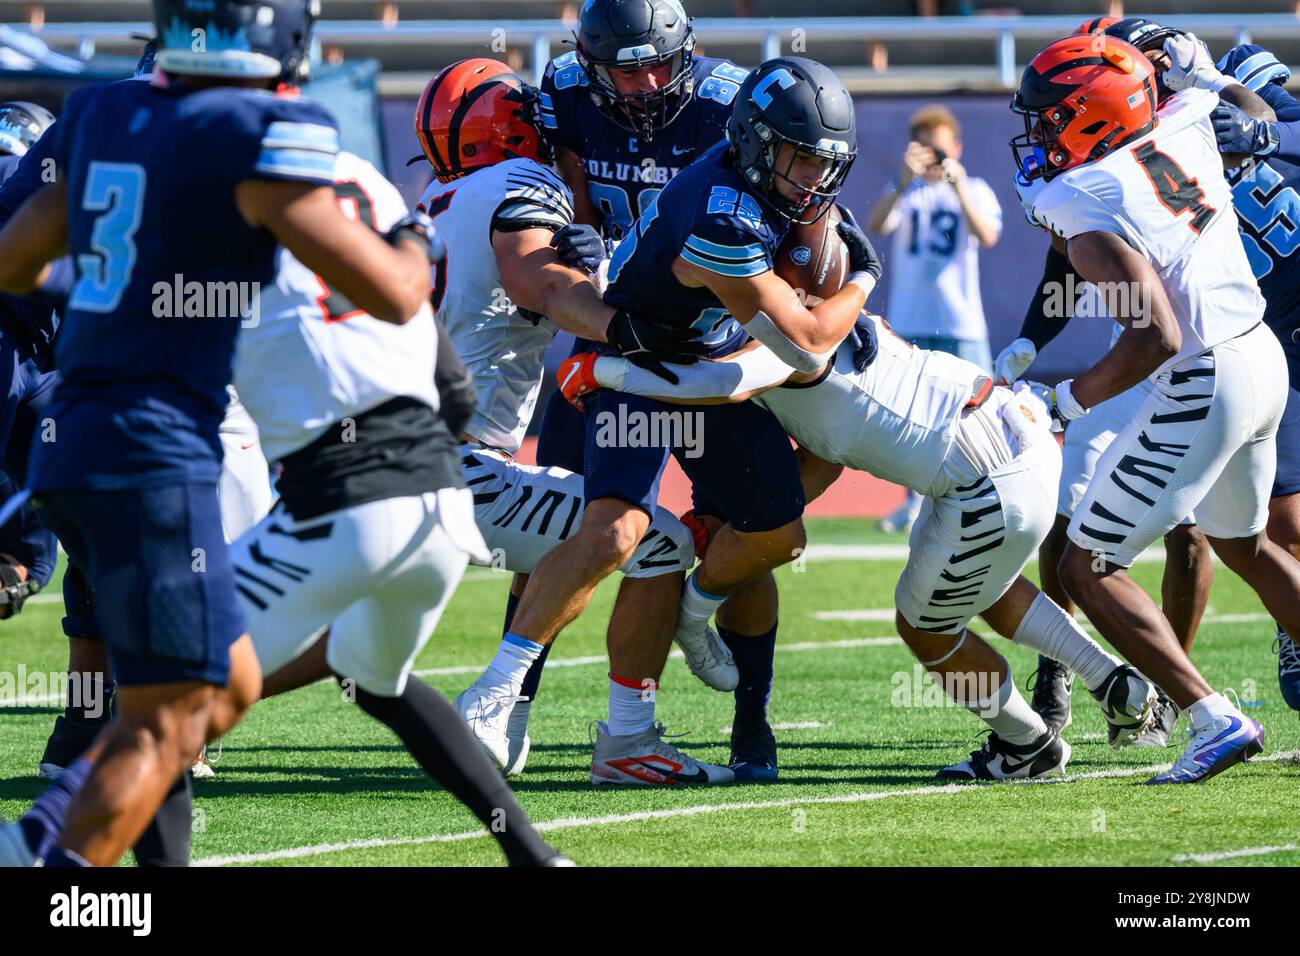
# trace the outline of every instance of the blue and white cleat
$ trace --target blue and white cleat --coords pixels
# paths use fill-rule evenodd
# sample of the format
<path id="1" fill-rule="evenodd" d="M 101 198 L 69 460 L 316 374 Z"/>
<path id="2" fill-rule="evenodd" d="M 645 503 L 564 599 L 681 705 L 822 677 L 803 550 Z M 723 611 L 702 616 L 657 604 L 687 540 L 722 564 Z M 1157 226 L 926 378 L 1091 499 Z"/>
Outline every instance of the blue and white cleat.
<path id="1" fill-rule="evenodd" d="M 777 747 L 774 735 L 763 711 L 740 708 L 735 714 L 731 736 L 731 754 L 729 765 L 737 781 L 751 783 L 768 783 L 777 781 L 779 772 L 777 762 Z"/>
<path id="2" fill-rule="evenodd" d="M 1263 750 L 1264 728 L 1256 722 L 1239 714 L 1228 714 L 1216 718 L 1204 727 L 1193 731 L 1189 746 L 1168 771 L 1158 774 L 1147 781 L 1148 785 L 1203 782 L 1239 763 L 1243 763 Z"/>
<path id="3" fill-rule="evenodd" d="M 1291 709 L 1300 711 L 1300 646 L 1279 626 L 1273 648 L 1278 660 L 1278 677 L 1280 689 L 1284 700 Z"/>

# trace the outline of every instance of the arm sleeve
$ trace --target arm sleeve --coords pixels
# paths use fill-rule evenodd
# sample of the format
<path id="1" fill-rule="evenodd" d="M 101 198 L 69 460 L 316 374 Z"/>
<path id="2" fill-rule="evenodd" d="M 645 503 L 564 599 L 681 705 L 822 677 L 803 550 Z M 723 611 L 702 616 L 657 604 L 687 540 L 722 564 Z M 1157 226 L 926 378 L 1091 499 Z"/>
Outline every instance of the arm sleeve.
<path id="1" fill-rule="evenodd" d="M 459 356 L 440 319 L 434 317 L 437 333 L 437 352 L 435 370 L 435 383 L 439 396 L 440 414 L 454 436 L 459 436 L 468 422 L 477 404 L 477 395 L 472 375 Z"/>
<path id="2" fill-rule="evenodd" d="M 491 231 L 512 232 L 541 227 L 554 232 L 573 221 L 572 195 L 569 189 L 551 170 L 538 164 L 521 164 L 507 173 L 505 195 L 492 216 Z"/>
<path id="3" fill-rule="evenodd" d="M 597 359 L 594 369 L 595 378 L 603 386 L 632 394 L 665 398 L 686 403 L 699 400 L 732 398 L 783 383 L 795 371 L 764 347 L 737 354 L 734 359 L 714 362 L 704 361 L 688 366 L 669 364 L 668 368 L 678 376 L 679 384 L 672 385 L 662 378 L 620 357 L 602 357 Z"/>
<path id="4" fill-rule="evenodd" d="M 1075 274 L 1075 288 L 1084 283 L 1074 272 L 1067 255 L 1049 245 L 1043 276 L 1028 308 L 1018 336 L 1032 341 L 1039 352 L 1058 335 L 1068 322 L 1068 310 L 1061 310 L 1063 314 L 1056 317 L 1049 317 L 1045 310 L 1050 288 L 1068 288 L 1069 276 Z"/>

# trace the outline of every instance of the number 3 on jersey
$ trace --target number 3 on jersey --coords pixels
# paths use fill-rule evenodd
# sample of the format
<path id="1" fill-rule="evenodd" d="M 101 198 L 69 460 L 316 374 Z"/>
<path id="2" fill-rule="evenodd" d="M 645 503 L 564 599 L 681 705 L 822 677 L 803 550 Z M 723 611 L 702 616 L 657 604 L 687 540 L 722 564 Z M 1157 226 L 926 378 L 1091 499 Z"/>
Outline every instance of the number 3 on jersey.
<path id="1" fill-rule="evenodd" d="M 102 313 L 115 311 L 130 281 L 138 253 L 133 237 L 141 225 L 147 172 L 139 165 L 95 161 L 90 164 L 81 209 L 97 214 L 90 240 L 92 252 L 76 257 L 79 276 L 70 293 L 69 308 L 77 310 Z"/>
<path id="2" fill-rule="evenodd" d="M 1191 217 L 1188 225 L 1199 235 L 1218 211 L 1204 202 L 1205 193 L 1196 179 L 1191 179 L 1172 157 L 1158 150 L 1153 142 L 1146 142 L 1133 149 L 1133 154 L 1148 176 L 1162 204 L 1176 217 L 1190 211 Z"/>

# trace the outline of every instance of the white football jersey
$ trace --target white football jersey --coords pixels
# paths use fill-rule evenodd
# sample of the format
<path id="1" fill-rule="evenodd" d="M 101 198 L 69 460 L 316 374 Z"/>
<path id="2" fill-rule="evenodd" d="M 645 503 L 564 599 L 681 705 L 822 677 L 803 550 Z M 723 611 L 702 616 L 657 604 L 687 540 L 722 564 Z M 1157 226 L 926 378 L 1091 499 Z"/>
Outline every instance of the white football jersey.
<path id="1" fill-rule="evenodd" d="M 1176 94 L 1160 112 L 1155 130 L 1097 160 L 1059 174 L 1033 199 L 1033 218 L 1066 239 L 1095 230 L 1118 234 L 1150 261 L 1160 278 L 1182 330 L 1182 349 L 1161 367 L 1162 371 L 1249 330 L 1262 319 L 1264 303 L 1243 247 L 1209 115 L 1219 101 L 1217 94 L 1192 89 Z M 1145 306 L 1137 289 L 1129 313 L 1137 316 Z"/>
<path id="2" fill-rule="evenodd" d="M 274 461 L 307 445 L 333 425 L 403 395 L 416 398 L 436 410 L 440 405 L 434 379 L 437 337 L 432 311 L 427 302 L 405 326 L 383 322 L 365 314 L 281 247 L 275 283 L 261 289 L 257 321 L 240 330 L 234 381 L 240 398 L 257 423 L 266 459 Z M 397 190 L 369 162 L 341 151 L 335 161 L 336 192 L 344 213 L 384 233 L 408 211 Z"/>
<path id="3" fill-rule="evenodd" d="M 879 317 L 874 317 L 879 347 L 875 360 L 861 373 L 854 368 L 851 347 L 844 345 L 837 351 L 832 372 L 817 385 L 779 387 L 762 393 L 753 400 L 772 411 L 789 435 L 818 456 L 924 493 L 931 489 L 954 440 L 961 413 L 971 399 L 975 384 L 985 374 L 977 366 L 949 354 L 913 347 L 895 335 Z"/>
<path id="4" fill-rule="evenodd" d="M 521 314 L 506 294 L 490 239 L 494 229 L 559 228 L 573 221 L 571 192 L 552 170 L 532 160 L 520 158 L 485 167 L 446 184 L 434 181 L 423 194 L 418 207 L 434 218 L 440 235 L 448 246 L 448 257 L 434 287 L 439 316 L 456 350 L 473 376 L 479 403 L 464 431 L 484 444 L 513 454 L 520 447 L 535 407 L 544 372 L 543 356 L 557 329 L 546 317 L 535 322 Z"/>

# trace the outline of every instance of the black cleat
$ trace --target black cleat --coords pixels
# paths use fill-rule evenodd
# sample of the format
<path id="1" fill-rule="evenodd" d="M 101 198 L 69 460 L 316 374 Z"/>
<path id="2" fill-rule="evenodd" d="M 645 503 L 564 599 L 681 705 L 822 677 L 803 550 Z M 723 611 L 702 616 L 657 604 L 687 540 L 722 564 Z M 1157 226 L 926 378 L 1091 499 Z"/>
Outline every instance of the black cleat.
<path id="1" fill-rule="evenodd" d="M 775 782 L 778 776 L 776 740 L 764 712 L 751 713 L 737 710 L 734 717 L 731 735 L 731 754 L 729 766 L 735 775 L 736 782 Z"/>
<path id="2" fill-rule="evenodd" d="M 974 752 L 965 760 L 941 769 L 936 775 L 938 779 L 964 781 L 1026 779 L 1063 773 L 1072 751 L 1070 745 L 1049 727 L 1046 733 L 1028 745 L 1015 745 L 1004 741 L 995 734 L 990 734 L 982 748 Z"/>
<path id="3" fill-rule="evenodd" d="M 38 777 L 45 780 L 57 780 L 68 766 L 85 752 L 108 721 L 107 715 L 101 720 L 82 720 L 61 715 L 57 719 L 39 764 Z"/>
<path id="4" fill-rule="evenodd" d="M 1129 665 L 1118 665 L 1092 694 L 1099 703 L 1108 726 L 1108 739 L 1111 747 L 1118 749 L 1132 744 L 1153 725 L 1158 700 L 1155 686 Z"/>
<path id="5" fill-rule="evenodd" d="M 1071 696 L 1074 674 L 1063 664 L 1050 658 L 1040 655 L 1038 659 L 1038 667 L 1027 689 L 1032 690 L 1031 706 L 1049 728 L 1059 733 L 1072 724 Z"/>

